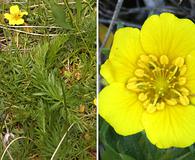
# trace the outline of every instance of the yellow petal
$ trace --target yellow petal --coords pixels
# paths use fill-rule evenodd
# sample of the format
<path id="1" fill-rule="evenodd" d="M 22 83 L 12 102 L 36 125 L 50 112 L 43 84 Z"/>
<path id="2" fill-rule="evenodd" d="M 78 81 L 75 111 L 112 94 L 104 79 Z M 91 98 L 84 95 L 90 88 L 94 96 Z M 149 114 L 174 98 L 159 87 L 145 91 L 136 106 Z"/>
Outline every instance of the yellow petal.
<path id="1" fill-rule="evenodd" d="M 13 16 L 7 13 L 5 13 L 4 16 L 7 20 L 10 20 L 12 17 Z"/>
<path id="2" fill-rule="evenodd" d="M 114 81 L 116 79 L 114 67 L 112 67 L 112 64 L 110 60 L 109 59 L 107 60 L 106 61 L 103 65 L 101 65 L 100 73 L 108 83 L 110 83 Z"/>
<path id="3" fill-rule="evenodd" d="M 11 6 L 10 9 L 10 13 L 13 14 L 19 14 L 20 13 L 20 9 L 19 9 L 18 5 L 13 5 L 15 6 Z"/>
<path id="4" fill-rule="evenodd" d="M 195 34 L 195 26 L 191 20 L 187 19 L 180 19 L 174 16 L 173 14 L 169 13 L 163 13 L 159 15 L 154 15 L 150 17 L 147 19 L 142 27 L 141 32 L 141 42 L 144 50 L 148 53 L 159 55 L 165 54 L 172 58 L 180 56 L 183 57 L 187 54 L 194 50 L 195 48 L 194 41 L 195 43 L 195 36 L 191 36 Z"/>
<path id="5" fill-rule="evenodd" d="M 9 20 L 9 25 L 15 25 L 16 24 L 16 20 L 12 18 L 12 19 Z"/>
<path id="6" fill-rule="evenodd" d="M 21 18 L 17 20 L 15 22 L 16 25 L 24 24 L 24 19 Z"/>
<path id="7" fill-rule="evenodd" d="M 135 69 L 135 65 L 137 61 L 138 56 L 144 53 L 140 44 L 140 31 L 137 29 L 126 27 L 127 28 L 122 28 L 116 31 L 115 36 L 114 34 L 114 39 L 110 54 L 109 59 L 101 68 L 100 74 L 110 83 L 113 81 L 122 82 L 120 81 L 125 81 L 129 78 L 131 78 L 128 76 L 132 75 Z"/>
<path id="8" fill-rule="evenodd" d="M 157 111 L 151 114 L 147 112 L 144 112 L 142 120 L 145 130 L 146 134 L 150 141 L 158 147 L 160 148 L 179 147 L 185 147 L 189 146 L 195 142 L 195 107 L 193 106 L 167 106 L 163 109 L 165 110 Z"/>
<path id="9" fill-rule="evenodd" d="M 142 124 L 141 122 L 141 118 L 143 111 L 143 109 L 141 103 L 137 100 L 137 96 L 135 93 L 128 91 L 124 85 L 125 84 L 117 83 L 112 83 L 101 91 L 99 95 L 99 113 L 115 130 L 118 134 L 126 136 L 129 135 L 134 134 L 143 130 Z"/>
<path id="10" fill-rule="evenodd" d="M 140 42 L 140 30 L 135 28 L 126 27 L 118 30 L 116 32 L 114 36 L 114 39 L 110 54 L 109 58 L 111 59 L 115 58 L 119 59 L 119 61 L 124 63 L 133 65 L 135 64 L 137 59 L 143 52 Z"/>
<path id="11" fill-rule="evenodd" d="M 131 76 L 133 76 L 133 70 L 136 70 L 131 68 L 133 67 L 129 67 L 128 63 L 127 65 L 122 63 L 119 62 L 121 61 L 116 60 L 118 59 L 111 61 L 109 58 L 101 67 L 100 73 L 108 83 L 117 82 L 121 82 L 125 83 L 129 78 Z"/>
<path id="12" fill-rule="evenodd" d="M 186 85 L 190 92 L 190 94 L 195 94 L 195 51 L 191 53 L 186 57 L 186 64 L 187 68 L 186 75 L 187 81 L 185 85 Z"/>
<path id="13" fill-rule="evenodd" d="M 28 12 L 24 11 L 25 12 L 20 12 L 20 15 L 21 17 L 25 15 L 28 15 Z"/>
<path id="14" fill-rule="evenodd" d="M 19 25 L 24 23 L 24 20 L 22 18 L 17 20 L 13 19 L 10 19 L 9 22 L 10 25 Z"/>

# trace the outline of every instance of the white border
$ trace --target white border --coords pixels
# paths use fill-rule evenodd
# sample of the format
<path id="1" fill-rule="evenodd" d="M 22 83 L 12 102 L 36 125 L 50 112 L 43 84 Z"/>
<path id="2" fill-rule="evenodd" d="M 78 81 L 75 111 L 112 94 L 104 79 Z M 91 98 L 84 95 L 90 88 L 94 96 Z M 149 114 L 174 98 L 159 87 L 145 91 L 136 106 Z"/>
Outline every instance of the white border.
<path id="1" fill-rule="evenodd" d="M 99 84 L 99 57 L 100 59 L 99 50 L 99 0 L 96 0 L 96 110 L 97 108 L 96 113 L 96 160 L 99 160 L 99 120 L 98 115 L 99 111 L 98 102 Z"/>

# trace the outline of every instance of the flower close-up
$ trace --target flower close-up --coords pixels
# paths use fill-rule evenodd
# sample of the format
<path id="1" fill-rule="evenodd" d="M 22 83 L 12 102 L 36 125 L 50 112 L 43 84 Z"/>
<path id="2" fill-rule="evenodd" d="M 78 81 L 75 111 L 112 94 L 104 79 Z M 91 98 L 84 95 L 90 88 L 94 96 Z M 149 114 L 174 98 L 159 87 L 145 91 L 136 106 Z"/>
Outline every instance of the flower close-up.
<path id="1" fill-rule="evenodd" d="M 144 23 L 141 29 L 126 27 L 118 29 L 114 35 L 114 39 L 108 60 L 101 66 L 100 72 L 103 77 L 109 84 L 99 93 L 99 113 L 115 130 L 119 134 L 125 136 L 132 135 L 144 130 L 150 142 L 160 148 L 178 147 L 182 148 L 192 145 L 195 141 L 195 90 L 195 25 L 190 19 L 180 19 L 170 13 L 161 13 L 163 14 L 150 16 Z"/>
<path id="2" fill-rule="evenodd" d="M 11 6 L 10 9 L 10 13 L 5 13 L 4 16 L 9 22 L 10 25 L 19 25 L 24 24 L 24 19 L 22 18 L 24 15 L 28 15 L 28 12 L 24 11 L 23 13 L 19 8 L 18 5 L 13 5 L 15 6 Z"/>

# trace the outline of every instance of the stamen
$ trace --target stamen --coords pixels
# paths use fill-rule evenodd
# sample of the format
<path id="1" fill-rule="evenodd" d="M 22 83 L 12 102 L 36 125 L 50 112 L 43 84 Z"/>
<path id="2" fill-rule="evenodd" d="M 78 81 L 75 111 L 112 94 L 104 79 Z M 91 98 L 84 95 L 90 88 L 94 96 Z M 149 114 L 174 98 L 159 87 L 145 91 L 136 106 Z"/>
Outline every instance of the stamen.
<path id="1" fill-rule="evenodd" d="M 189 104 L 189 100 L 187 96 L 180 96 L 179 99 L 182 105 L 188 105 Z"/>
<path id="2" fill-rule="evenodd" d="M 174 71 L 172 72 L 173 74 L 174 76 L 178 70 L 178 67 L 175 67 Z"/>
<path id="3" fill-rule="evenodd" d="M 184 85 L 186 82 L 186 77 L 180 77 L 178 81 L 179 85 Z"/>
<path id="4" fill-rule="evenodd" d="M 158 94 L 155 94 L 155 98 L 153 104 L 155 106 L 158 100 L 159 96 Z"/>
<path id="5" fill-rule="evenodd" d="M 189 94 L 189 90 L 185 88 L 181 88 L 180 91 L 181 91 L 183 95 L 188 96 Z"/>
<path id="6" fill-rule="evenodd" d="M 154 62 L 150 61 L 149 60 L 149 64 L 155 68 L 157 68 L 157 66 Z"/>
<path id="7" fill-rule="evenodd" d="M 186 73 L 187 69 L 187 67 L 188 66 L 184 65 L 180 68 L 180 75 L 182 76 Z"/>
<path id="8" fill-rule="evenodd" d="M 145 101 L 147 99 L 147 95 L 144 93 L 140 93 L 138 97 L 139 100 L 141 101 Z"/>
<path id="9" fill-rule="evenodd" d="M 152 113 L 156 111 L 156 108 L 153 104 L 149 104 L 147 107 L 147 111 L 150 113 Z"/>
<path id="10" fill-rule="evenodd" d="M 135 82 L 131 82 L 126 85 L 127 89 L 131 90 L 136 91 L 138 90 L 137 85 Z"/>
<path id="11" fill-rule="evenodd" d="M 175 93 L 176 95 L 181 96 L 181 93 L 175 89 L 171 89 L 171 91 Z"/>
<path id="12" fill-rule="evenodd" d="M 135 75 L 138 77 L 143 77 L 144 75 L 144 70 L 140 69 L 136 69 L 135 71 Z"/>
<path id="13" fill-rule="evenodd" d="M 176 99 L 172 98 L 170 99 L 165 99 L 166 103 L 169 105 L 173 106 L 177 104 L 177 103 Z"/>
<path id="14" fill-rule="evenodd" d="M 183 57 L 178 57 L 172 61 L 167 55 L 163 55 L 159 57 L 152 55 L 141 55 L 137 62 L 138 67 L 134 72 L 134 77 L 129 79 L 126 85 L 127 89 L 128 89 L 137 93 L 138 99 L 140 101 L 143 103 L 143 107 L 147 112 L 151 113 L 162 110 L 166 107 L 173 106 L 177 104 L 184 105 L 184 106 L 189 104 L 189 99 L 188 97 L 190 94 L 189 90 L 185 87 L 187 80 L 185 76 L 187 70 L 187 66 L 185 65 L 185 61 Z"/>
<path id="15" fill-rule="evenodd" d="M 177 78 L 173 75 L 175 75 L 178 69 L 178 67 L 176 67 L 175 66 L 174 71 L 170 71 L 168 76 L 169 84 L 173 79 Z"/>
<path id="16" fill-rule="evenodd" d="M 184 58 L 180 57 L 179 57 L 175 60 L 174 64 L 178 67 L 182 67 L 184 63 Z"/>
<path id="17" fill-rule="evenodd" d="M 141 55 L 140 57 L 141 61 L 145 62 L 146 64 L 149 60 L 149 57 L 146 55 Z"/>
<path id="18" fill-rule="evenodd" d="M 137 65 L 141 68 L 142 68 L 146 69 L 147 67 L 145 63 L 143 61 L 139 60 L 138 59 Z"/>
<path id="19" fill-rule="evenodd" d="M 166 55 L 162 55 L 160 58 L 160 63 L 163 65 L 165 65 L 169 63 L 169 60 L 167 56 Z"/>
<path id="20" fill-rule="evenodd" d="M 137 78 L 135 77 L 131 78 L 128 80 L 128 83 L 135 82 L 137 81 Z"/>
<path id="21" fill-rule="evenodd" d="M 142 89 L 149 84 L 146 82 L 138 82 L 140 83 L 133 82 L 129 82 L 129 84 L 128 82 L 126 86 L 127 88 L 127 89 L 138 92 L 138 91 L 142 91 L 140 90 Z"/>

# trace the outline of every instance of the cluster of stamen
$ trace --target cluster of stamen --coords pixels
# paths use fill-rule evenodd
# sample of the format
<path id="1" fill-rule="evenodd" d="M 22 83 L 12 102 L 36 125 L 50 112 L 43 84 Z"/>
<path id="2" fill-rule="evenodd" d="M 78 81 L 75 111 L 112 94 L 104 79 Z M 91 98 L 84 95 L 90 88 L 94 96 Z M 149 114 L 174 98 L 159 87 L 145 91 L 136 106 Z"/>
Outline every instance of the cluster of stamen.
<path id="1" fill-rule="evenodd" d="M 158 58 L 153 55 L 141 55 L 137 62 L 137 68 L 134 73 L 134 77 L 129 79 L 126 86 L 129 90 L 134 91 L 138 94 L 138 99 L 142 102 L 144 107 L 147 111 L 151 113 L 157 110 L 161 110 L 165 108 L 166 104 L 170 106 L 175 106 L 173 105 L 180 104 L 185 106 L 189 104 L 189 90 L 185 86 L 187 80 L 185 76 L 187 70 L 187 66 L 185 65 L 185 61 L 183 57 L 178 57 L 175 59 L 171 60 L 165 55 L 163 55 Z"/>
<path id="2" fill-rule="evenodd" d="M 19 14 L 14 14 L 14 19 L 17 20 L 21 18 L 21 15 Z"/>

